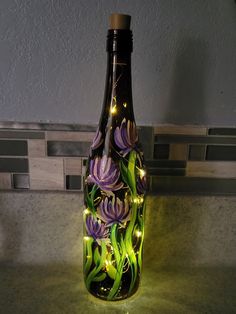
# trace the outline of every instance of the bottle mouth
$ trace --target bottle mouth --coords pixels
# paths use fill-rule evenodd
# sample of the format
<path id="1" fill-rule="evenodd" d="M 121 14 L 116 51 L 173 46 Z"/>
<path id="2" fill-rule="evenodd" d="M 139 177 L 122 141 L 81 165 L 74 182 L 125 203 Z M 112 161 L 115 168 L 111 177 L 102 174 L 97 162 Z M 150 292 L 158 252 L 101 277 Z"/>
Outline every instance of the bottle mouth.
<path id="1" fill-rule="evenodd" d="M 131 53 L 133 50 L 133 42 L 132 37 L 133 39 L 132 31 L 128 29 L 110 29 L 108 30 L 107 41 L 107 52 L 124 52 Z"/>

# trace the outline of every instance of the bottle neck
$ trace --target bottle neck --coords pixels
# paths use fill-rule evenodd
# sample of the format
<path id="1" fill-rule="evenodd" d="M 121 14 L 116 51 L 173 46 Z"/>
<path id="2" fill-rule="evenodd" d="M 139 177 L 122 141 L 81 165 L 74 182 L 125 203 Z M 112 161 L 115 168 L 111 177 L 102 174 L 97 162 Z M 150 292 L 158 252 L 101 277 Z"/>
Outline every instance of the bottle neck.
<path id="1" fill-rule="evenodd" d="M 107 63 L 107 70 L 104 102 L 102 114 L 100 122 L 104 127 L 108 124 L 113 127 L 120 125 L 121 121 L 125 118 L 129 120 L 134 121 L 133 105 L 132 98 L 131 62 L 132 42 L 132 33 L 128 30 L 108 30 L 107 49 L 108 56 Z"/>
<path id="2" fill-rule="evenodd" d="M 109 53 L 108 54 L 107 74 L 106 83 L 105 93 L 104 100 L 104 107 L 111 113 L 115 116 L 116 114 L 122 117 L 126 116 L 133 119 L 132 87 L 131 72 L 131 54 Z"/>

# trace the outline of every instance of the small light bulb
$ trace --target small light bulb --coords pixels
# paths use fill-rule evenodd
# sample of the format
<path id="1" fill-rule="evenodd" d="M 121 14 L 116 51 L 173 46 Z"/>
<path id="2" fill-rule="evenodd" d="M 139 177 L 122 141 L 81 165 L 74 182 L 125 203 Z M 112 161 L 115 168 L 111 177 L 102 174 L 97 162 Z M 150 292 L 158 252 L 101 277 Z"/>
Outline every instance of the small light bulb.
<path id="1" fill-rule="evenodd" d="M 87 236 L 84 236 L 84 240 L 87 241 L 91 238 Z"/>
<path id="2" fill-rule="evenodd" d="M 127 103 L 125 103 L 127 102 L 123 103 L 123 105 L 126 109 L 127 106 Z"/>
<path id="3" fill-rule="evenodd" d="M 133 201 L 134 203 L 138 203 L 139 202 L 138 198 L 134 198 Z"/>
<path id="4" fill-rule="evenodd" d="M 116 114 L 117 110 L 116 106 L 115 104 L 113 107 L 112 106 L 110 111 L 112 115 L 113 113 L 113 115 Z"/>
<path id="5" fill-rule="evenodd" d="M 139 169 L 140 173 L 141 180 L 146 174 L 146 171 L 143 169 Z"/>
<path id="6" fill-rule="evenodd" d="M 85 216 L 86 215 L 90 213 L 89 209 L 87 207 L 84 211 Z"/>
<path id="7" fill-rule="evenodd" d="M 142 233 L 141 231 L 136 231 L 136 235 L 137 237 L 141 237 Z"/>

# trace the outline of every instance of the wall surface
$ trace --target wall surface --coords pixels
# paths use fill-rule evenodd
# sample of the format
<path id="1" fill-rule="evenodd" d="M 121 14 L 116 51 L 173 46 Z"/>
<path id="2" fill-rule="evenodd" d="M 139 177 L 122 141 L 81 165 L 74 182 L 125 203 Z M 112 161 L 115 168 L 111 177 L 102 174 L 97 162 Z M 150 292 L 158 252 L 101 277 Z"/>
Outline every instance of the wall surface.
<path id="1" fill-rule="evenodd" d="M 57 0 L 25 0 L 21 1 L 1 0 L 0 7 L 0 121 L 33 121 L 93 124 L 97 124 L 103 98 L 106 64 L 105 42 L 109 14 L 113 12 L 124 12 L 132 15 L 132 27 L 134 35 L 133 72 L 133 87 L 136 118 L 138 123 L 147 125 L 163 123 L 179 124 L 236 125 L 236 91 L 235 87 L 236 75 L 236 5 L 234 0 L 184 0 L 148 1 L 138 0 L 134 1 L 78 0 L 61 1 Z"/>

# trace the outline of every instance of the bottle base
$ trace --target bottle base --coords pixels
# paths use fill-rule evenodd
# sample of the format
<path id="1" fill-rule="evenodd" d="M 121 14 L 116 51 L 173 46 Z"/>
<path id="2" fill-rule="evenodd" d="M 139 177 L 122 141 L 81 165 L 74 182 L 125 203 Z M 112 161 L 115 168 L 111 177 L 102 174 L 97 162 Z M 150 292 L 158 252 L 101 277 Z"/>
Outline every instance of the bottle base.
<path id="1" fill-rule="evenodd" d="M 88 290 L 87 291 L 89 295 L 89 299 L 90 297 L 92 302 L 93 299 L 93 301 L 100 302 L 104 303 L 104 301 L 109 302 L 122 303 L 122 301 L 124 302 L 128 300 L 130 300 L 137 297 L 139 294 L 139 290 L 141 289 L 137 289 L 131 293 L 126 295 L 118 296 L 112 299 L 108 299 L 107 296 L 101 295 L 98 294 Z"/>
<path id="2" fill-rule="evenodd" d="M 124 281 L 123 283 L 120 287 L 115 296 L 109 298 L 109 294 L 111 290 L 112 285 L 109 281 L 103 282 L 99 284 L 98 282 L 94 282 L 87 291 L 94 297 L 101 300 L 106 301 L 120 301 L 128 299 L 135 295 L 139 289 L 139 279 L 134 286 L 131 292 L 129 292 L 129 285 L 124 285 Z"/>

